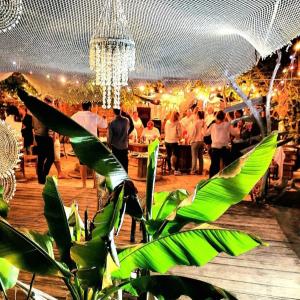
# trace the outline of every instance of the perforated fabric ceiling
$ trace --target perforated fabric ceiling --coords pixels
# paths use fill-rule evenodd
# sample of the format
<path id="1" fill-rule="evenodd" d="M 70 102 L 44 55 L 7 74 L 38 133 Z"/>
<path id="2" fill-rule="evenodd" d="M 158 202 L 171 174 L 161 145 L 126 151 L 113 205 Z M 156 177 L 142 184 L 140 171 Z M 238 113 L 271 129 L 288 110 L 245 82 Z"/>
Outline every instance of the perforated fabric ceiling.
<path id="1" fill-rule="evenodd" d="M 225 69 L 234 74 L 240 74 L 253 66 L 259 55 L 265 57 L 288 43 L 300 33 L 300 0 L 295 0 L 122 0 L 129 27 L 136 44 L 136 70 L 130 74 L 131 78 L 159 79 L 164 78 L 185 78 L 211 80 L 223 78 Z M 13 71 L 54 72 L 89 73 L 89 43 L 105 6 L 105 0 L 23 0 L 22 12 L 19 24 L 10 30 L 0 33 L 0 72 Z M 0 0 L 1 11 L 5 11 L 2 7 L 13 0 Z"/>

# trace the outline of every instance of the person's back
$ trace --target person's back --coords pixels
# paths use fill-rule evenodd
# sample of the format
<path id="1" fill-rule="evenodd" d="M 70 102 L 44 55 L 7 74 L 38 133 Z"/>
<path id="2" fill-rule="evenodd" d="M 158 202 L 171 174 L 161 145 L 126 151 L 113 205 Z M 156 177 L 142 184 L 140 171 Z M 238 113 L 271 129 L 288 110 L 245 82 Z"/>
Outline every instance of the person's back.
<path id="1" fill-rule="evenodd" d="M 128 144 L 130 124 L 129 120 L 125 117 L 121 116 L 121 111 L 118 109 L 114 109 L 115 119 L 109 124 L 108 145 L 112 148 L 112 152 L 119 161 L 124 168 L 127 173 L 128 171 Z"/>
<path id="2" fill-rule="evenodd" d="M 79 111 L 72 116 L 72 119 L 76 121 L 78 123 L 88 131 L 94 135 L 97 136 L 97 128 L 99 127 L 100 119 L 98 115 L 90 111 Z"/>
<path id="3" fill-rule="evenodd" d="M 128 147 L 128 138 L 129 124 L 129 120 L 125 117 L 119 115 L 110 123 L 109 128 L 109 144 L 118 149 L 127 149 Z"/>

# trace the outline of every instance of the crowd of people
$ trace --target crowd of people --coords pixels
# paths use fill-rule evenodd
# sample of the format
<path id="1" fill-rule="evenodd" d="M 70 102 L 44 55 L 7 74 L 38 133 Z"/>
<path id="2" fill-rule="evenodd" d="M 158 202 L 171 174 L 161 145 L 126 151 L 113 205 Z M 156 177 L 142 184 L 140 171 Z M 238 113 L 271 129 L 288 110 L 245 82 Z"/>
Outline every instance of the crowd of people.
<path id="1" fill-rule="evenodd" d="M 216 112 L 212 106 L 208 106 L 205 111 L 201 110 L 196 106 L 190 108 L 181 115 L 178 111 L 173 111 L 162 121 L 158 130 L 152 120 L 148 120 L 145 127 L 136 110 L 130 115 L 123 109 L 114 109 L 114 119 L 108 122 L 106 117 L 102 117 L 91 111 L 92 106 L 90 102 L 82 103 L 82 110 L 75 113 L 71 118 L 95 136 L 101 131 L 106 132 L 108 146 L 128 173 L 128 153 L 129 143 L 149 143 L 158 138 L 166 150 L 167 174 L 180 175 L 179 164 L 179 145 L 183 143 L 191 146 L 191 175 L 202 175 L 204 170 L 203 155 L 207 151 L 211 160 L 209 171 L 210 178 L 219 172 L 221 168 L 227 165 L 240 156 L 243 149 L 250 145 L 250 137 L 256 134 L 254 122 L 244 121 L 244 114 L 242 110 L 227 114 L 221 110 Z M 60 161 L 60 136 L 48 128 L 36 118 L 29 114 L 25 106 L 21 105 L 18 109 L 14 106 L 9 106 L 6 111 L 6 116 L 2 117 L 23 139 L 24 153 L 29 154 L 35 153 L 38 157 L 37 168 L 38 182 L 44 184 L 53 162 L 56 167 L 59 179 L 68 177 L 63 173 Z M 80 171 L 83 187 L 86 187 L 87 167 L 80 161 Z M 51 106 L 55 105 L 51 97 L 45 97 L 44 102 Z"/>

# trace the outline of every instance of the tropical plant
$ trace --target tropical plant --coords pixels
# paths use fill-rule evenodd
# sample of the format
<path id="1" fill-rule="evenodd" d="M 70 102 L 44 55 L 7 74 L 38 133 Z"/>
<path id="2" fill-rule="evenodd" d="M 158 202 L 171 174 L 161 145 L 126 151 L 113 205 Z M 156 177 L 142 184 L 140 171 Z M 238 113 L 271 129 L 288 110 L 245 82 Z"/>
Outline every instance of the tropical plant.
<path id="1" fill-rule="evenodd" d="M 48 177 L 43 193 L 45 205 L 44 212 L 48 225 L 49 231 L 46 236 L 32 232 L 16 230 L 3 219 L 0 219 L 0 258 L 11 267 L 43 275 L 54 275 L 62 277 L 73 299 L 112 299 L 126 292 L 142 300 L 148 292 L 160 299 L 175 299 L 185 294 L 193 299 L 235 299 L 234 295 L 208 283 L 189 278 L 164 274 L 175 265 L 202 266 L 222 252 L 235 256 L 240 255 L 264 243 L 258 237 L 236 230 L 231 230 L 215 227 L 209 224 L 219 218 L 230 206 L 240 202 L 267 170 L 275 150 L 277 138 L 276 133 L 267 137 L 251 151 L 233 163 L 211 179 L 202 181 L 197 185 L 193 195 L 184 190 L 154 193 L 155 179 L 159 144 L 156 140 L 149 147 L 146 200 L 146 208 L 144 214 L 141 208 L 135 187 L 118 161 L 100 141 L 72 120 L 44 103 L 20 90 L 19 95 L 31 112 L 50 128 L 69 137 L 75 153 L 81 161 L 106 178 L 108 197 L 107 205 L 95 215 L 89 228 L 83 228 L 76 205 L 66 210 L 59 194 L 56 179 Z M 147 228 L 146 242 L 117 249 L 114 239 L 121 227 L 125 212 L 140 220 Z M 15 277 L 9 272 L 0 273 L 2 291 L 14 285 Z M 60 255 L 58 261 L 53 254 L 52 240 L 54 240 Z M 190 226 L 184 229 L 185 224 Z"/>

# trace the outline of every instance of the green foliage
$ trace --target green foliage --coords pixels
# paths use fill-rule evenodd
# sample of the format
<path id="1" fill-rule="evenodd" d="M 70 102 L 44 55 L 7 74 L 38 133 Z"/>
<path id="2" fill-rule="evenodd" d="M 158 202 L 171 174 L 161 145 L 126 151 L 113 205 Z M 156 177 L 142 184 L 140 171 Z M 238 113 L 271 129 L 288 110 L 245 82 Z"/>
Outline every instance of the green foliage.
<path id="1" fill-rule="evenodd" d="M 13 287 L 14 287 L 17 281 L 19 273 L 19 269 L 15 267 L 5 259 L 1 258 L 0 259 L 0 290 L 4 291 Z"/>
<path id="2" fill-rule="evenodd" d="M 236 230 L 216 229 L 195 229 L 177 233 L 154 240 L 145 244 L 138 245 L 123 251 L 119 254 L 120 264 L 120 268 L 112 274 L 116 278 L 124 279 L 130 277 L 131 271 L 137 268 L 146 269 L 160 273 L 164 273 L 172 267 L 177 265 L 196 266 L 202 266 L 214 258 L 219 253 L 224 252 L 230 255 L 237 256 L 246 252 L 262 244 L 262 242 L 256 237 Z"/>
<path id="3" fill-rule="evenodd" d="M 57 180 L 53 177 L 48 177 L 45 185 L 43 190 L 44 208 L 44 214 L 48 224 L 49 232 L 54 239 L 58 248 L 60 255 L 62 261 L 72 268 L 73 266 L 70 256 L 70 250 L 72 243 L 70 231 L 68 222 L 63 204 L 57 188 Z"/>
<path id="4" fill-rule="evenodd" d="M 18 268 L 26 271 L 43 275 L 50 275 L 65 276 L 69 277 L 71 274 L 63 265 L 53 259 L 53 254 L 49 255 L 39 244 L 32 239 L 28 238 L 33 234 L 24 234 L 10 226 L 4 219 L 0 219 L 0 257 L 5 259 L 13 265 Z M 44 236 L 43 246 L 48 245 L 47 239 L 49 239 L 49 236 Z M 42 237 L 39 235 L 39 242 L 41 242 Z"/>
<path id="5" fill-rule="evenodd" d="M 156 173 L 157 164 L 159 147 L 159 141 L 157 138 L 155 141 L 151 143 L 148 147 L 148 151 L 147 172 L 146 193 L 146 202 L 147 216 L 147 220 L 148 220 L 152 219 L 152 205 L 154 189 L 155 185 Z"/>
<path id="6" fill-rule="evenodd" d="M 106 299 L 119 290 L 130 292 L 135 296 L 150 292 L 159 299 L 173 299 L 183 294 L 195 299 L 235 299 L 232 295 L 207 283 L 176 276 L 148 276 L 150 271 L 164 273 L 175 265 L 202 266 L 222 252 L 236 256 L 263 244 L 258 237 L 235 230 L 230 230 L 211 227 L 205 222 L 213 222 L 231 206 L 241 201 L 266 171 L 276 148 L 277 134 L 269 136 L 250 152 L 235 162 L 211 179 L 200 182 L 191 196 L 185 190 L 177 190 L 173 192 L 154 193 L 158 148 L 158 140 L 149 146 L 147 182 L 146 216 L 144 216 L 138 200 L 136 189 L 121 165 L 107 147 L 102 144 L 99 140 L 71 119 L 22 90 L 17 93 L 32 113 L 38 117 L 45 125 L 57 132 L 70 137 L 74 151 L 81 161 L 106 178 L 106 183 L 109 190 L 108 204 L 93 219 L 91 232 L 85 238 L 92 238 L 88 241 L 80 242 L 82 226 L 76 204 L 72 206 L 70 214 L 66 213 L 54 179 L 49 178 L 44 189 L 45 213 L 51 237 L 29 232 L 23 233 L 14 229 L 0 218 L 0 257 L 17 268 L 38 274 L 62 276 L 74 300 L 88 299 Z M 144 222 L 147 218 L 148 242 L 130 247 L 117 254 L 114 237 L 121 227 L 125 211 Z M 62 259 L 68 266 L 63 265 L 53 259 L 52 237 L 58 246 Z M 180 231 L 189 222 L 200 223 L 199 227 L 190 230 Z M 137 269 L 141 270 L 137 279 L 130 280 L 131 272 Z M 70 233 L 70 226 L 73 227 L 73 234 Z"/>

